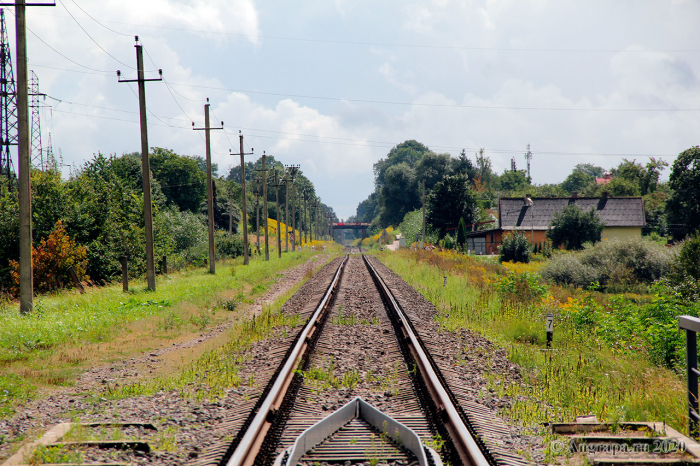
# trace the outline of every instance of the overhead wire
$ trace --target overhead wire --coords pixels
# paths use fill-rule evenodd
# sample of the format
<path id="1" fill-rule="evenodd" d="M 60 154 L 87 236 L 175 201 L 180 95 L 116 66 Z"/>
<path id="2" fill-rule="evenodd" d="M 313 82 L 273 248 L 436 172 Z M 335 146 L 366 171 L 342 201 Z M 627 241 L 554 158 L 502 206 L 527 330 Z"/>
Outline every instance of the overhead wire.
<path id="1" fill-rule="evenodd" d="M 59 0 L 58 1 L 68 13 L 81 30 L 106 54 L 114 60 L 124 66 L 133 70 L 136 70 L 137 68 L 131 66 L 120 60 L 110 53 L 95 40 L 85 29 L 77 20 L 63 2 Z"/>
<path id="2" fill-rule="evenodd" d="M 256 34 L 237 33 L 166 26 L 161 26 L 115 21 L 103 21 L 109 23 L 148 28 L 201 33 L 257 39 L 258 38 L 287 41 L 334 44 L 406 48 L 478 51 L 527 52 L 564 53 L 656 53 L 660 52 L 673 53 L 693 53 L 700 52 L 700 49 L 644 49 L 640 50 L 620 49 L 606 49 L 600 48 L 594 49 L 572 48 L 565 49 L 524 47 L 486 47 L 451 45 L 411 44 L 345 40 L 320 39 Z M 36 13 L 44 16 L 63 17 L 60 15 L 45 13 Z M 107 28 L 92 17 L 90 18 Z"/>
<path id="3" fill-rule="evenodd" d="M 114 72 L 114 71 L 99 70 L 94 68 L 89 67 L 78 62 L 68 57 L 54 48 L 45 41 L 30 28 L 25 26 L 28 31 L 41 42 L 54 52 L 72 63 L 77 65 L 83 68 L 93 71 L 106 74 L 110 74 Z M 14 16 L 14 12 L 9 9 L 5 9 L 9 12 Z"/>
<path id="4" fill-rule="evenodd" d="M 112 32 L 120 35 L 129 37 L 133 37 L 133 35 L 131 34 L 126 34 L 112 29 L 106 26 L 96 19 L 76 3 L 75 0 L 71 0 L 72 3 L 92 20 L 104 28 Z"/>

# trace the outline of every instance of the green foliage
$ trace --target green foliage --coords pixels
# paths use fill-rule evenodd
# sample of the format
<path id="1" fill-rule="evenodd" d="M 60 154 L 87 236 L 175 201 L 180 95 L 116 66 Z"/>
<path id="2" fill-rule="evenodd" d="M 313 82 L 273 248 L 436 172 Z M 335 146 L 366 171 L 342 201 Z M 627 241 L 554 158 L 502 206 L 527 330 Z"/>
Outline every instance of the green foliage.
<path id="1" fill-rule="evenodd" d="M 626 196 L 640 196 L 641 192 L 637 181 L 630 180 L 622 178 L 614 178 L 606 184 L 597 187 L 593 194 L 596 197 L 602 196 L 602 192 L 606 192 L 611 196 L 623 197 Z"/>
<path id="2" fill-rule="evenodd" d="M 562 211 L 554 214 L 547 235 L 548 239 L 552 242 L 553 246 L 557 248 L 563 245 L 568 250 L 579 250 L 583 248 L 584 243 L 590 242 L 593 243 L 600 241 L 604 224 L 596 212 L 592 209 L 586 212 L 575 205 L 570 205 L 565 207 Z"/>
<path id="3" fill-rule="evenodd" d="M 499 177 L 500 186 L 501 190 L 506 191 L 516 191 L 524 189 L 530 184 L 525 170 L 518 170 L 514 171 L 510 170 L 505 170 L 503 174 Z"/>
<path id="4" fill-rule="evenodd" d="M 427 221 L 441 237 L 445 236 L 447 228 L 457 227 L 460 219 L 464 219 L 466 223 L 472 224 L 478 214 L 475 196 L 468 183 L 466 175 L 448 175 L 436 184 L 427 201 L 428 214 Z"/>
<path id="5" fill-rule="evenodd" d="M 510 271 L 505 275 L 501 276 L 496 280 L 495 285 L 496 290 L 505 295 L 510 299 L 514 299 L 519 301 L 528 300 L 539 300 L 547 294 L 548 290 L 548 286 L 542 282 L 540 276 L 536 273 L 525 271 L 518 274 Z"/>
<path id="6" fill-rule="evenodd" d="M 428 147 L 414 140 L 408 140 L 392 148 L 385 159 L 379 160 L 373 167 L 375 178 L 376 191 L 379 192 L 381 188 L 385 184 L 386 180 L 385 176 L 388 169 L 392 166 L 404 163 L 413 168 L 420 158 L 429 151 Z"/>
<path id="7" fill-rule="evenodd" d="M 426 192 L 432 190 L 436 183 L 443 179 L 445 175 L 451 174 L 451 159 L 449 154 L 438 154 L 431 152 L 426 152 L 415 164 L 416 179 L 420 187 L 422 181 L 425 181 Z"/>
<path id="8" fill-rule="evenodd" d="M 563 189 L 570 193 L 576 192 L 581 193 L 585 187 L 594 182 L 595 178 L 591 175 L 580 170 L 575 169 L 572 171 L 561 185 Z"/>
<path id="9" fill-rule="evenodd" d="M 459 248 L 464 249 L 464 246 L 466 242 L 466 226 L 464 220 L 464 218 L 460 218 L 457 230 L 456 243 L 461 247 Z"/>
<path id="10" fill-rule="evenodd" d="M 504 234 L 502 244 L 498 247 L 499 253 L 499 262 L 518 262 L 527 263 L 530 261 L 531 245 L 529 241 L 522 232 L 515 231 L 510 234 Z"/>
<path id="11" fill-rule="evenodd" d="M 566 284 L 584 288 L 589 288 L 593 284 L 605 287 L 613 285 L 620 286 L 632 286 L 642 284 L 650 284 L 666 275 L 671 269 L 674 259 L 674 252 L 663 246 L 642 238 L 634 239 L 616 239 L 600 242 L 578 253 L 562 254 L 556 255 L 546 264 L 541 273 L 544 278 L 558 284 Z"/>
<path id="12" fill-rule="evenodd" d="M 385 181 L 380 191 L 379 197 L 380 213 L 380 222 L 382 226 L 398 225 L 406 214 L 416 208 L 420 205 L 420 199 L 416 180 L 415 171 L 406 163 L 389 166 L 384 175 Z"/>
<path id="13" fill-rule="evenodd" d="M 172 239 L 173 253 L 179 253 L 187 249 L 207 241 L 207 230 L 205 217 L 200 214 L 192 213 L 190 210 L 180 211 L 176 208 L 172 207 L 158 212 L 155 221 L 155 227 L 163 232 L 168 237 Z"/>
<path id="14" fill-rule="evenodd" d="M 150 164 L 154 179 L 158 180 L 169 205 L 175 205 L 181 210 L 187 210 L 194 213 L 198 211 L 201 205 L 206 199 L 206 178 L 205 171 L 201 170 L 199 166 L 203 159 L 198 160 L 192 157 L 181 156 L 168 149 L 158 148 L 153 148 L 150 157 Z"/>
<path id="15" fill-rule="evenodd" d="M 669 226 L 674 238 L 682 238 L 689 233 L 696 231 L 700 228 L 700 146 L 694 146 L 682 152 L 674 161 L 669 179 L 669 183 L 672 193 L 666 207 Z"/>

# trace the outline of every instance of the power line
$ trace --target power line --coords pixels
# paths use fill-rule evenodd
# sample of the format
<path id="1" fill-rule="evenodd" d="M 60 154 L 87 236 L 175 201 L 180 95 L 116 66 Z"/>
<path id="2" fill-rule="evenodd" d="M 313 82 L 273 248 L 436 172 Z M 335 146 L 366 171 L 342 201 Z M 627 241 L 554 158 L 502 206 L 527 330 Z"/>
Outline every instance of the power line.
<path id="1" fill-rule="evenodd" d="M 71 0 L 73 4 L 91 19 L 98 24 L 104 28 L 112 32 L 123 36 L 131 37 L 134 35 L 129 34 L 125 34 L 114 30 L 106 26 L 99 21 L 97 20 L 76 3 L 75 0 Z"/>
<path id="2" fill-rule="evenodd" d="M 563 107 L 558 108 L 554 107 L 526 107 L 504 106 L 465 105 L 457 104 L 441 104 L 410 102 L 374 100 L 336 97 L 304 95 L 302 94 L 280 93 L 246 90 L 229 88 L 198 85 L 183 83 L 172 83 L 172 85 L 242 93 L 249 94 L 272 95 L 270 96 L 303 98 L 334 101 L 340 101 L 360 103 L 380 104 L 427 107 L 448 108 L 494 109 L 503 110 L 531 110 L 554 111 L 573 111 L 596 112 L 671 112 L 700 111 L 700 108 L 670 109 L 623 109 L 601 108 L 577 108 L 571 107 L 567 108 Z"/>
<path id="3" fill-rule="evenodd" d="M 110 57 L 122 65 L 127 67 L 133 70 L 137 69 L 125 63 L 118 59 L 110 53 L 103 47 L 88 33 L 67 8 L 64 3 L 59 1 L 59 2 L 78 26 L 100 49 Z"/>
<path id="4" fill-rule="evenodd" d="M 481 47 L 450 45 L 410 44 L 344 40 L 319 39 L 257 34 L 234 33 L 217 31 L 161 26 L 114 21 L 103 21 L 109 23 L 148 28 L 190 32 L 249 38 L 258 38 L 288 41 L 348 45 L 375 46 L 405 48 L 477 51 L 530 52 L 559 53 L 656 53 L 660 52 L 673 53 L 693 53 L 700 52 L 700 49 L 654 49 L 640 50 L 618 49 L 582 49 L 572 48 L 566 49 L 523 47 Z M 60 15 L 34 13 L 55 17 L 63 17 Z M 95 21 L 102 25 L 100 22 L 91 17 Z"/>

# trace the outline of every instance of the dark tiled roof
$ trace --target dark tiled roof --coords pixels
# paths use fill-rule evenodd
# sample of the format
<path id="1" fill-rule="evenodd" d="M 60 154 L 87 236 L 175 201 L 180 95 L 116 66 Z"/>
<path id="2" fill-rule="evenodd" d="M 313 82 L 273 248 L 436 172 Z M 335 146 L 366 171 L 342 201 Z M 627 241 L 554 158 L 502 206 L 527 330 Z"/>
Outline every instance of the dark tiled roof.
<path id="1" fill-rule="evenodd" d="M 524 229 L 547 230 L 554 214 L 561 211 L 565 206 L 573 204 L 585 210 L 593 208 L 608 227 L 640 227 L 645 225 L 642 197 L 620 197 L 594 198 L 581 197 L 577 198 L 532 198 L 533 206 L 529 207 L 524 203 L 524 198 L 500 198 L 500 226 L 503 230 Z"/>

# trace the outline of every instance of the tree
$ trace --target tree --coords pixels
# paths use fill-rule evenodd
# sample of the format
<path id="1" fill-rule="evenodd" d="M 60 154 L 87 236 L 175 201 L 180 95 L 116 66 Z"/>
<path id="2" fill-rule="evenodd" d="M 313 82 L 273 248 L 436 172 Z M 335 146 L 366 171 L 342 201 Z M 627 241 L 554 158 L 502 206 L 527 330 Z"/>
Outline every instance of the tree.
<path id="1" fill-rule="evenodd" d="M 456 241 L 459 246 L 462 250 L 463 251 L 464 250 L 464 246 L 466 242 L 466 225 L 464 221 L 464 218 L 460 218 L 459 221 L 457 231 Z"/>
<path id="2" fill-rule="evenodd" d="M 478 153 L 475 155 L 476 161 L 476 173 L 477 175 L 485 186 L 490 187 L 493 182 L 494 174 L 492 170 L 492 165 L 491 161 L 489 157 L 484 155 L 484 149 L 480 148 Z"/>
<path id="3" fill-rule="evenodd" d="M 689 233 L 696 231 L 700 228 L 700 146 L 694 146 L 682 152 L 673 163 L 669 180 L 669 186 L 672 192 L 666 207 L 669 228 L 675 239 L 683 238 Z"/>
<path id="4" fill-rule="evenodd" d="M 568 176 L 562 184 L 561 187 L 565 190 L 571 194 L 575 192 L 580 193 L 587 186 L 594 182 L 595 178 L 591 175 L 585 172 L 580 170 L 575 169 Z"/>
<path id="5" fill-rule="evenodd" d="M 376 192 L 372 192 L 365 200 L 360 202 L 356 210 L 356 218 L 358 222 L 363 222 L 370 223 L 379 214 L 378 195 Z"/>
<path id="6" fill-rule="evenodd" d="M 640 190 L 638 182 L 629 179 L 621 178 L 614 178 L 606 184 L 597 187 L 594 194 L 596 196 L 601 196 L 603 192 L 607 192 L 611 196 L 640 196 Z"/>
<path id="7" fill-rule="evenodd" d="M 167 200 L 167 205 L 175 205 L 181 210 L 188 210 L 192 212 L 197 212 L 202 202 L 206 200 L 206 174 L 202 171 L 196 158 L 179 155 L 170 150 L 156 147 L 152 149 L 151 160 L 151 169 L 154 179 L 160 183 L 161 189 Z"/>
<path id="8" fill-rule="evenodd" d="M 380 213 L 380 222 L 381 226 L 386 227 L 392 225 L 398 225 L 403 219 L 405 214 L 417 208 L 420 204 L 420 197 L 417 187 L 416 178 L 414 170 L 405 163 L 400 164 L 389 167 L 385 174 L 385 182 L 380 191 L 379 197 Z"/>
<path id="9" fill-rule="evenodd" d="M 606 171 L 602 167 L 596 166 L 590 163 L 581 163 L 576 165 L 573 171 L 579 172 L 594 178 L 597 177 L 602 177 Z"/>
<path id="10" fill-rule="evenodd" d="M 529 263 L 532 245 L 522 232 L 515 231 L 504 236 L 502 244 L 498 247 L 499 253 L 499 262 L 516 262 Z"/>
<path id="11" fill-rule="evenodd" d="M 527 173 L 525 170 L 518 170 L 514 171 L 510 170 L 505 170 L 503 174 L 500 177 L 500 183 L 502 191 L 515 191 L 526 188 L 530 184 L 528 180 Z"/>
<path id="12" fill-rule="evenodd" d="M 425 187 L 427 191 L 431 190 L 435 185 L 439 181 L 446 175 L 451 174 L 451 160 L 449 154 L 436 154 L 432 152 L 425 152 L 415 165 L 415 171 L 418 184 L 425 180 Z"/>
<path id="13" fill-rule="evenodd" d="M 391 149 L 386 158 L 378 161 L 373 167 L 375 178 L 375 187 L 378 192 L 385 183 L 386 171 L 392 166 L 404 163 L 413 168 L 420 158 L 426 153 L 430 151 L 428 147 L 414 140 L 407 140 Z"/>
<path id="14" fill-rule="evenodd" d="M 207 168 L 206 160 L 204 157 L 200 156 L 194 156 L 190 158 L 194 159 L 197 162 L 199 169 L 206 174 Z M 216 178 L 217 176 L 218 178 L 218 165 L 217 163 L 213 163 L 211 164 L 212 170 L 212 177 Z"/>
<path id="15" fill-rule="evenodd" d="M 466 224 L 472 224 L 478 215 L 475 196 L 470 188 L 466 175 L 446 175 L 441 181 L 437 183 L 427 199 L 427 207 L 429 211 L 427 215 L 427 221 L 438 233 L 440 238 L 444 238 L 447 228 L 455 227 L 462 218 Z"/>
<path id="16" fill-rule="evenodd" d="M 466 154 L 466 150 L 462 150 L 458 158 L 450 159 L 451 166 L 451 170 L 452 174 L 462 174 L 466 175 L 469 180 L 473 181 L 478 175 L 477 171 L 473 163 L 469 159 Z"/>
<path id="17" fill-rule="evenodd" d="M 555 213 L 550 224 L 547 236 L 552 243 L 554 247 L 558 248 L 563 245 L 567 250 L 578 250 L 583 249 L 583 244 L 588 242 L 593 243 L 600 241 L 603 229 L 606 227 L 595 210 L 584 211 L 575 205 L 567 205 L 561 212 Z"/>

